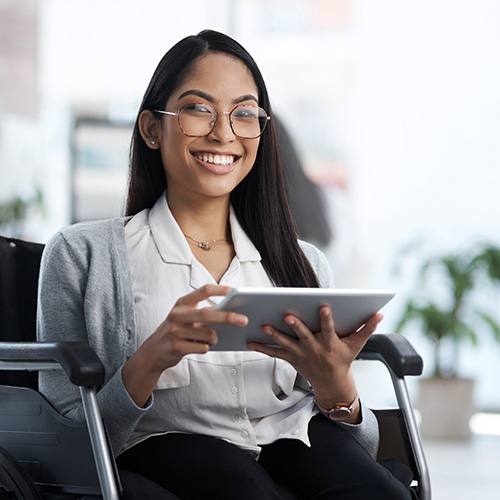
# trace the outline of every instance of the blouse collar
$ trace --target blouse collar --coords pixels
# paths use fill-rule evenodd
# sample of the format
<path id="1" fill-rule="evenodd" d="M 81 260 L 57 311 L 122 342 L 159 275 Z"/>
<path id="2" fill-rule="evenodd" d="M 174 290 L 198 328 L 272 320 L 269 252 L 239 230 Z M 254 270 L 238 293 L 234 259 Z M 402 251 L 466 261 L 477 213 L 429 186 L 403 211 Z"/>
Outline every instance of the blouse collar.
<path id="1" fill-rule="evenodd" d="M 191 264 L 193 255 L 189 245 L 178 224 L 170 210 L 168 205 L 165 191 L 159 198 L 149 213 L 149 224 L 155 243 L 162 258 L 165 262 L 185 264 Z M 260 261 L 261 255 L 243 229 L 238 220 L 232 206 L 230 206 L 230 212 L 229 219 L 231 230 L 231 234 L 237 259 L 241 262 Z"/>

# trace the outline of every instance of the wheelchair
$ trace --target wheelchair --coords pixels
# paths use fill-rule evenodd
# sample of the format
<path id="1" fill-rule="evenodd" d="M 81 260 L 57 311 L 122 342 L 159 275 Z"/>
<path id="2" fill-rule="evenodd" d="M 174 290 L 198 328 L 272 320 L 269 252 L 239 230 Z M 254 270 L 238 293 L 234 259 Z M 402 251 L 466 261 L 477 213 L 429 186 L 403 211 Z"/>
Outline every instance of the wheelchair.
<path id="1" fill-rule="evenodd" d="M 95 353 L 87 344 L 76 342 L 36 343 L 36 310 L 38 275 L 43 245 L 0 236 L 0 485 L 0 499 L 47 500 L 88 500 L 92 499 L 117 500 L 149 500 L 143 493 L 142 485 L 152 482 L 136 474 L 117 470 L 97 404 L 96 393 L 104 381 L 104 367 Z M 380 445 L 377 459 L 397 465 L 405 464 L 411 472 L 411 477 L 406 478 L 414 499 L 431 500 L 430 479 L 417 423 L 405 380 L 405 376 L 420 376 L 423 369 L 423 360 L 405 338 L 396 334 L 373 334 L 359 356 L 359 360 L 376 360 L 382 362 L 389 372 L 398 404 L 398 408 L 375 410 L 380 430 Z M 84 421 L 76 421 L 60 415 L 37 391 L 37 371 L 62 369 L 72 382 L 79 387 L 85 414 Z M 158 486 L 154 499 L 178 499 Z M 297 500 L 292 493 L 284 491 L 283 498 Z"/>

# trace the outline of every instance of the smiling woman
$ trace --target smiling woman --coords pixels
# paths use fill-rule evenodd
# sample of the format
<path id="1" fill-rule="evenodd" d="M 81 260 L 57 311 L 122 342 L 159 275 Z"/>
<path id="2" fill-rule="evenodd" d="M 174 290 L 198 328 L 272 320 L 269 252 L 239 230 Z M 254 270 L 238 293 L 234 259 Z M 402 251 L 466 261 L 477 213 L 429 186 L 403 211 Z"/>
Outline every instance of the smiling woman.
<path id="1" fill-rule="evenodd" d="M 284 498 L 280 482 L 300 498 L 410 499 L 410 491 L 375 460 L 378 437 L 376 418 L 359 398 L 350 367 L 382 317 L 376 314 L 362 329 L 339 339 L 328 306 L 318 310 L 320 329 L 314 333 L 292 314 L 284 319 L 298 337 L 293 339 L 271 328 L 263 329 L 280 347 L 251 343 L 244 352 L 211 352 L 218 339 L 213 324 L 229 324 L 235 334 L 248 323 L 248 317 L 214 308 L 235 286 L 333 287 L 333 273 L 324 255 L 311 245 L 298 240 L 287 200 L 269 97 L 262 77 L 253 59 L 239 43 L 221 33 L 206 31 L 180 41 L 161 59 L 143 99 L 133 132 L 126 217 L 72 226 L 57 233 L 46 246 L 41 269 L 38 338 L 43 341 L 76 340 L 90 343 L 106 366 L 107 380 L 97 397 L 120 468 L 140 473 L 181 498 L 262 499 Z M 79 395 L 59 372 L 42 372 L 39 389 L 65 416 L 77 418 L 82 414 Z"/>
<path id="2" fill-rule="evenodd" d="M 211 217 L 203 222 L 195 213 L 192 220 L 178 220 L 177 203 L 185 204 L 185 200 L 189 199 L 192 206 L 202 203 L 212 206 L 215 197 L 227 207 L 230 194 L 248 174 L 254 165 L 262 133 L 259 119 L 257 89 L 251 74 L 240 59 L 220 53 L 209 53 L 199 58 L 190 75 L 168 99 L 165 104 L 166 110 L 180 110 L 163 112 L 165 118 L 158 120 L 153 112 L 146 110 L 141 113 L 139 123 L 140 134 L 151 149 L 160 149 L 167 182 L 167 198 L 170 209 L 186 234 L 196 234 L 202 239 L 208 239 L 212 236 L 221 237 L 227 233 L 227 211 L 218 224 L 212 213 Z M 211 104 L 199 103 L 200 96 Z M 248 136 L 236 135 L 236 131 L 244 132 Z M 263 109 L 262 114 L 268 117 Z"/>

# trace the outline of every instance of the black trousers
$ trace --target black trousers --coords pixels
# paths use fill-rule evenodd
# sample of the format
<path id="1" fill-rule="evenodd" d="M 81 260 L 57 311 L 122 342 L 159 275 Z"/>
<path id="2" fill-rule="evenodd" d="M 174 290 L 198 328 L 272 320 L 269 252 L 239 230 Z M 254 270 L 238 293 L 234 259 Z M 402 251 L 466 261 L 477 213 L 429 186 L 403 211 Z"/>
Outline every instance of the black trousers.
<path id="1" fill-rule="evenodd" d="M 297 440 L 286 439 L 264 446 L 258 462 L 246 452 L 222 440 L 206 436 L 183 434 L 170 434 L 152 437 L 128 450 L 117 458 L 118 468 L 140 474 L 163 486 L 183 500 L 200 499 L 255 500 L 288 499 L 278 484 L 283 484 L 299 498 L 311 500 L 329 499 L 340 500 L 410 500 L 410 491 L 384 467 L 371 458 L 361 445 L 339 426 L 319 414 L 311 420 L 309 427 L 310 447 Z"/>

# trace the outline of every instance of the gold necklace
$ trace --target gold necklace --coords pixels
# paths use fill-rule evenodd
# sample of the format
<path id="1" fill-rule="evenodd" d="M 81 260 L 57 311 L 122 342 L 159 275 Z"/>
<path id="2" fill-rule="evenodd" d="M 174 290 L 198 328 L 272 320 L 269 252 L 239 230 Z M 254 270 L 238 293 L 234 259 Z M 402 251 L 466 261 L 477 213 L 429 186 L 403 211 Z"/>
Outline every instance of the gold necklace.
<path id="1" fill-rule="evenodd" d="M 198 247 L 205 251 L 211 251 L 212 249 L 210 245 L 210 243 L 216 243 L 222 241 L 229 241 L 233 238 L 227 238 L 211 240 L 205 242 L 201 242 L 197 240 L 190 236 L 183 233 L 185 237 L 190 239 L 196 243 Z"/>

